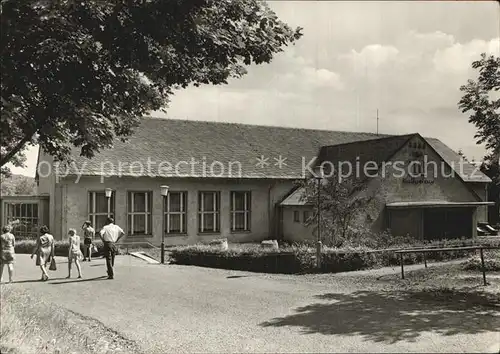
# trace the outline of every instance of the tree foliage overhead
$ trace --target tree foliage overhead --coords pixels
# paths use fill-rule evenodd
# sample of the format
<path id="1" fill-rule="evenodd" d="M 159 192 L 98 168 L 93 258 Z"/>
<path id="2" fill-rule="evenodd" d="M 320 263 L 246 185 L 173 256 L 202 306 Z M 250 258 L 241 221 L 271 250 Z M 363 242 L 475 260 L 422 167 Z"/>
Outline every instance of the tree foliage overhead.
<path id="1" fill-rule="evenodd" d="M 270 62 L 275 54 L 301 37 L 301 28 L 293 29 L 278 19 L 262 0 L 86 0 L 1 0 L 1 125 L 2 137 L 0 166 L 13 161 L 27 144 L 39 143 L 42 148 L 59 160 L 67 159 L 73 145 L 79 147 L 83 156 L 91 157 L 100 150 L 111 146 L 116 136 L 126 139 L 140 122 L 140 117 L 149 112 L 163 108 L 174 89 L 203 84 L 225 84 L 230 77 L 237 78 L 246 73 L 245 65 Z"/>
<path id="2" fill-rule="evenodd" d="M 488 156 L 485 157 L 488 162 L 497 164 L 500 157 L 500 57 L 488 56 L 483 52 L 480 60 L 472 62 L 472 68 L 478 70 L 478 77 L 476 81 L 472 80 L 468 80 L 467 84 L 460 87 L 460 89 L 464 94 L 458 104 L 463 113 L 469 113 L 469 122 L 474 124 L 478 130 L 475 136 L 478 144 L 484 143 L 489 152 Z"/>

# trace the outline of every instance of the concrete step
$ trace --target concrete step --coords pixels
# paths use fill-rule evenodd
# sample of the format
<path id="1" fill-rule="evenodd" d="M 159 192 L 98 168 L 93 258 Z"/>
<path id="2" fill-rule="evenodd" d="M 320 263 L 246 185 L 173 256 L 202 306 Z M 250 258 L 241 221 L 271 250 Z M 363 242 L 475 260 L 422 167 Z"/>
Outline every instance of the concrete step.
<path id="1" fill-rule="evenodd" d="M 130 255 L 134 257 L 138 258 L 145 261 L 150 264 L 160 264 L 160 262 L 152 258 L 144 253 L 140 252 L 130 252 Z"/>

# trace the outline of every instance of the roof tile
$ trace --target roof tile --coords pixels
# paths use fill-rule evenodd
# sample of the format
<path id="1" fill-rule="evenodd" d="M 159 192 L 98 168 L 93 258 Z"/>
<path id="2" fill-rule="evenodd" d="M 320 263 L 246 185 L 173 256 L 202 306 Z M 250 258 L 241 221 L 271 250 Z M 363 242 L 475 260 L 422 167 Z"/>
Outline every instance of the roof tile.
<path id="1" fill-rule="evenodd" d="M 303 178 L 305 174 L 304 167 L 308 164 L 321 152 L 341 156 L 343 160 L 353 159 L 357 155 L 377 161 L 386 158 L 387 154 L 397 150 L 411 135 L 393 136 L 370 133 L 291 128 L 232 123 L 169 119 L 146 117 L 126 143 L 117 139 L 113 148 L 104 150 L 91 159 L 79 156 L 79 149 L 74 149 L 73 156 L 76 165 L 71 170 L 74 174 L 97 175 L 137 176 L 142 175 L 171 177 L 277 178 L 290 179 Z M 425 138 L 429 143 L 442 157 L 448 163 L 459 161 L 460 156 L 437 139 Z M 465 163 L 464 173 L 459 174 L 467 181 L 489 182 L 489 178 L 481 173 L 471 174 L 473 166 Z M 353 142 L 369 141 L 365 144 L 352 144 Z"/>
<path id="2" fill-rule="evenodd" d="M 263 126 L 244 124 L 152 118 L 143 118 L 141 124 L 127 142 L 117 140 L 113 148 L 104 150 L 91 159 L 79 156 L 78 149 L 73 152 L 77 169 L 84 175 L 112 175 L 133 176 L 140 172 L 140 164 L 144 166 L 143 175 L 162 176 L 203 177 L 266 178 L 277 178 L 294 179 L 303 177 L 303 167 L 316 157 L 321 146 L 345 143 L 377 138 L 377 134 L 356 132 L 348 132 Z M 169 173 L 158 168 L 163 161 L 163 168 L 171 166 Z M 147 168 L 148 157 L 151 161 L 151 168 Z M 135 162 L 135 169 L 129 165 Z M 282 159 L 281 167 L 279 163 L 280 155 Z M 264 158 L 259 165 L 260 156 Z"/>

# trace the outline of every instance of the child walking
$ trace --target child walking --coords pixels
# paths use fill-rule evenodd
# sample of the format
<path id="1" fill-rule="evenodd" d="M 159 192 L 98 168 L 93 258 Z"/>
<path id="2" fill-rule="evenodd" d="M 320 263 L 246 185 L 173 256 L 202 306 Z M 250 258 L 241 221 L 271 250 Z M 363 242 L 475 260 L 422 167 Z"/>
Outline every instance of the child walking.
<path id="1" fill-rule="evenodd" d="M 83 261 L 87 261 L 85 260 L 91 261 L 93 245 L 94 235 L 95 237 L 95 232 L 93 228 L 91 226 L 91 221 L 86 220 L 88 221 L 85 221 L 82 227 L 84 234 L 84 250 L 85 252 Z"/>
<path id="2" fill-rule="evenodd" d="M 80 261 L 83 257 L 83 255 L 80 249 L 80 236 L 76 235 L 76 229 L 70 229 L 68 233 L 69 237 L 68 265 L 68 274 L 67 278 L 71 278 L 71 274 L 72 262 L 74 261 L 76 265 L 78 272 L 78 278 L 82 278 L 82 275 Z"/>

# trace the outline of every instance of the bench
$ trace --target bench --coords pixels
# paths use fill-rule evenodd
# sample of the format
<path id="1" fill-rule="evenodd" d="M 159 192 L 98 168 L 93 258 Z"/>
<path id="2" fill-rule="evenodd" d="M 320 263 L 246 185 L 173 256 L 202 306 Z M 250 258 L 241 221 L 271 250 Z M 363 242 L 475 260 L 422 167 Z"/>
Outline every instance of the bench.
<path id="1" fill-rule="evenodd" d="M 401 268 L 401 278 L 405 280 L 404 273 L 404 254 L 415 253 L 424 253 L 424 258 L 425 268 L 427 268 L 426 254 L 433 252 L 442 252 L 465 251 L 467 250 L 472 251 L 480 250 L 481 265 L 483 277 L 483 282 L 485 286 L 488 285 L 486 278 L 486 271 L 484 263 L 484 255 L 483 250 L 500 249 L 500 246 L 466 246 L 464 247 L 435 248 L 418 248 L 398 250 L 394 252 L 399 255 Z"/>

